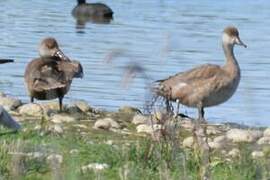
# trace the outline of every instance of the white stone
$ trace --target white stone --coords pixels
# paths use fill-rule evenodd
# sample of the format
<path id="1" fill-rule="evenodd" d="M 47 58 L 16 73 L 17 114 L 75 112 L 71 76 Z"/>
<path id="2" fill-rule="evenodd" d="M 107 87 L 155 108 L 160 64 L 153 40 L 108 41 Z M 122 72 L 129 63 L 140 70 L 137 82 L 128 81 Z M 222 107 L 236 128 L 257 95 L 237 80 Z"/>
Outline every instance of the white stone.
<path id="1" fill-rule="evenodd" d="M 91 163 L 85 166 L 82 166 L 81 169 L 82 172 L 85 173 L 90 170 L 97 171 L 101 171 L 105 169 L 109 168 L 109 165 L 104 163 Z"/>
<path id="2" fill-rule="evenodd" d="M 132 123 L 136 125 L 143 124 L 147 124 L 148 122 L 149 117 L 148 116 L 140 115 L 142 114 L 138 114 L 134 116 L 132 122 Z"/>
<path id="3" fill-rule="evenodd" d="M 76 121 L 74 117 L 68 116 L 69 115 L 56 114 L 55 116 L 54 114 L 51 120 L 52 122 L 57 123 L 68 123 L 75 122 Z"/>
<path id="4" fill-rule="evenodd" d="M 240 150 L 236 148 L 233 148 L 232 150 L 228 152 L 228 155 L 234 158 L 237 157 L 241 156 L 240 155 Z"/>
<path id="5" fill-rule="evenodd" d="M 222 135 L 220 136 L 218 136 L 213 139 L 213 141 L 211 141 L 208 143 L 210 147 L 210 148 L 215 149 L 222 149 L 226 144 L 226 136 Z"/>
<path id="6" fill-rule="evenodd" d="M 64 131 L 62 127 L 58 124 L 56 124 L 51 127 L 50 128 L 51 131 L 58 134 L 62 134 Z"/>
<path id="7" fill-rule="evenodd" d="M 206 131 L 207 135 L 217 135 L 222 133 L 221 130 L 218 129 L 218 127 L 212 126 L 208 126 Z"/>
<path id="8" fill-rule="evenodd" d="M 251 154 L 251 155 L 254 159 L 263 157 L 264 155 L 265 154 L 261 151 L 253 151 Z"/>
<path id="9" fill-rule="evenodd" d="M 270 137 L 270 127 L 266 129 L 265 129 L 263 133 L 264 136 Z"/>
<path id="10" fill-rule="evenodd" d="M 237 143 L 240 142 L 253 142 L 255 141 L 262 136 L 262 132 L 257 130 L 252 130 L 236 129 L 233 129 L 229 130 L 226 134 L 226 136 L 229 140 L 233 140 L 231 141 Z"/>
<path id="11" fill-rule="evenodd" d="M 48 156 L 47 159 L 48 162 L 62 164 L 63 160 L 63 156 L 59 154 L 52 154 Z"/>
<path id="12" fill-rule="evenodd" d="M 36 125 L 34 128 L 34 130 L 41 130 L 41 125 Z"/>
<path id="13" fill-rule="evenodd" d="M 152 134 L 156 131 L 161 129 L 161 125 L 157 124 L 152 125 L 154 126 L 151 125 L 141 124 L 137 126 L 136 129 L 138 133 L 143 133 Z"/>
<path id="14" fill-rule="evenodd" d="M 38 159 L 38 158 L 42 158 L 46 155 L 44 153 L 38 152 L 31 152 L 27 153 L 27 156 L 31 158 Z"/>
<path id="15" fill-rule="evenodd" d="M 78 154 L 79 152 L 79 150 L 77 149 L 71 149 L 69 153 L 72 154 Z"/>
<path id="16" fill-rule="evenodd" d="M 72 126 L 83 129 L 87 129 L 88 127 L 86 125 L 82 124 L 76 124 Z"/>
<path id="17" fill-rule="evenodd" d="M 0 105 L 2 105 L 6 110 L 11 111 L 9 110 L 14 110 L 22 104 L 20 100 L 12 97 L 4 96 L 0 96 Z"/>
<path id="18" fill-rule="evenodd" d="M 110 118 L 106 118 L 104 119 L 100 119 L 96 121 L 94 125 L 94 129 L 101 129 L 108 130 L 112 128 L 117 129 L 121 128 L 120 127 L 120 126 L 117 122 Z"/>
<path id="19" fill-rule="evenodd" d="M 58 101 L 53 101 L 49 102 L 41 104 L 44 109 L 46 109 L 47 112 L 58 112 L 59 110 L 59 105 Z M 65 107 L 67 106 L 63 105 L 63 109 L 65 109 Z"/>
<path id="20" fill-rule="evenodd" d="M 104 143 L 108 145 L 113 145 L 113 141 L 111 140 L 109 140 Z"/>
<path id="21" fill-rule="evenodd" d="M 191 136 L 192 137 L 188 137 L 183 140 L 183 146 L 188 148 L 192 148 L 194 144 L 194 138 Z"/>
<path id="22" fill-rule="evenodd" d="M 227 136 L 222 135 L 220 136 L 215 137 L 213 141 L 215 142 L 222 143 L 226 143 L 227 138 L 225 137 Z"/>
<path id="23" fill-rule="evenodd" d="M 261 137 L 257 142 L 257 144 L 261 145 L 265 144 L 269 144 L 270 146 L 270 136 L 264 136 L 266 137 Z"/>
<path id="24" fill-rule="evenodd" d="M 42 108 L 39 104 L 31 103 L 29 104 L 25 104 L 19 107 L 19 113 L 23 115 L 33 116 L 40 117 L 44 115 L 43 113 L 43 109 Z"/>
<path id="25" fill-rule="evenodd" d="M 222 143 L 218 142 L 216 142 L 212 141 L 214 142 L 209 142 L 208 144 L 210 148 L 215 149 L 222 149 L 224 147 Z"/>

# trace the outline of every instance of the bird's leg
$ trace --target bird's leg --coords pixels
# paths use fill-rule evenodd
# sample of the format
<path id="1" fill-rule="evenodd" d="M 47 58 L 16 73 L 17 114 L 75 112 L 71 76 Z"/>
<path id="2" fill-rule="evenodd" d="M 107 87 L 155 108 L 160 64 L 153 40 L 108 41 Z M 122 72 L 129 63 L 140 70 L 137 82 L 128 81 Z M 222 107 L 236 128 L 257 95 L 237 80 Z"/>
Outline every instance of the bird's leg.
<path id="1" fill-rule="evenodd" d="M 166 109 L 169 114 L 170 111 L 170 107 L 169 100 L 167 98 L 165 104 L 166 102 Z"/>
<path id="2" fill-rule="evenodd" d="M 179 111 L 180 103 L 179 99 L 176 100 L 177 105 L 176 110 L 174 115 L 175 119 L 178 115 Z"/>
<path id="3" fill-rule="evenodd" d="M 34 97 L 30 97 L 30 102 L 33 103 L 34 101 Z"/>
<path id="4" fill-rule="evenodd" d="M 172 105 L 168 99 L 167 98 L 165 104 L 166 102 L 166 109 L 167 113 L 171 116 L 174 112 L 173 113 L 173 109 Z"/>
<path id="5" fill-rule="evenodd" d="M 61 113 L 62 111 L 62 105 L 63 97 L 59 97 L 59 109 Z"/>
<path id="6" fill-rule="evenodd" d="M 204 114 L 205 114 L 203 106 L 201 104 L 199 105 L 198 106 L 198 113 L 199 115 L 198 120 L 201 124 L 202 121 L 203 123 L 207 121 L 204 119 Z"/>

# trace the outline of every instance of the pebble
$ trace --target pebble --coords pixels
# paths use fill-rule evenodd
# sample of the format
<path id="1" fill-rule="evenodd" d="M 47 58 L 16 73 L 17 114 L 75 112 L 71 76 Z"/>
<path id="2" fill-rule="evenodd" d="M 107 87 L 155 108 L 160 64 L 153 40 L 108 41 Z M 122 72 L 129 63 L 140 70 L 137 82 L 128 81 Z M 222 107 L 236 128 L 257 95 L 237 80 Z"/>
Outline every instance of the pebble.
<path id="1" fill-rule="evenodd" d="M 99 129 L 110 130 L 111 128 L 118 129 L 120 128 L 120 125 L 115 121 L 111 118 L 103 118 L 105 119 L 100 119 L 96 121 L 94 125 L 94 129 Z"/>

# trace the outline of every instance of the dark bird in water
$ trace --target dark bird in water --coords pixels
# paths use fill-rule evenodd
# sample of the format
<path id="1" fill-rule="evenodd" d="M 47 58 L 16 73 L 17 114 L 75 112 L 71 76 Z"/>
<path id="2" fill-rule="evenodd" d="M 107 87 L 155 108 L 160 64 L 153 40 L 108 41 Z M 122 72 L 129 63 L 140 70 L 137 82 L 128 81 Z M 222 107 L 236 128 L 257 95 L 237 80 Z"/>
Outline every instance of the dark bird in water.
<path id="1" fill-rule="evenodd" d="M 24 76 L 26 86 L 32 103 L 34 99 L 43 100 L 49 100 L 57 98 L 59 99 L 59 108 L 62 112 L 62 101 L 66 93 L 69 91 L 73 78 L 83 78 L 83 69 L 81 65 L 78 61 L 71 61 L 59 48 L 57 41 L 53 38 L 45 38 L 39 46 L 39 51 L 40 57 L 33 60 L 27 65 Z"/>
<path id="2" fill-rule="evenodd" d="M 237 88 L 240 81 L 240 68 L 233 51 L 234 45 L 238 45 L 242 46 L 247 47 L 240 39 L 238 30 L 234 27 L 228 27 L 224 29 L 222 36 L 222 44 L 226 60 L 226 64 L 222 66 L 211 64 L 205 64 L 187 71 L 179 73 L 166 79 L 157 81 L 155 87 L 153 87 L 153 91 L 159 96 L 163 97 L 168 101 L 178 101 L 177 113 L 178 113 L 179 103 L 191 107 L 198 108 L 199 120 L 204 121 L 204 108 L 218 105 L 227 101 L 235 92 Z"/>
<path id="3" fill-rule="evenodd" d="M 20 127 L 21 127 L 19 123 L 17 123 L 15 119 L 11 117 L 11 116 L 1 105 L 0 108 L 0 124 L 1 124 L 6 127 L 11 129 L 16 130 L 20 129 Z M 9 63 L 14 62 L 14 60 L 8 59 L 0 59 L 0 64 Z"/>
<path id="4" fill-rule="evenodd" d="M 102 3 L 86 3 L 86 0 L 77 0 L 78 4 L 77 4 L 72 11 L 72 15 L 77 19 L 77 24 L 83 26 L 84 26 L 86 22 L 91 21 L 95 23 L 110 23 L 110 22 L 113 18 L 113 13 L 112 9 L 108 6 Z"/>
<path id="5" fill-rule="evenodd" d="M 0 64 L 11 63 L 15 61 L 11 59 L 0 59 Z"/>

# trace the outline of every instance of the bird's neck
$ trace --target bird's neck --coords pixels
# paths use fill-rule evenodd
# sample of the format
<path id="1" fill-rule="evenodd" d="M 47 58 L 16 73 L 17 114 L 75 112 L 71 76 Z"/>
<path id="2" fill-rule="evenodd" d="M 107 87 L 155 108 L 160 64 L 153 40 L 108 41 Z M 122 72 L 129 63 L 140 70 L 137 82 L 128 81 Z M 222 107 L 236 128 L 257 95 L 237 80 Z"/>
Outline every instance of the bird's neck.
<path id="1" fill-rule="evenodd" d="M 78 4 L 85 4 L 86 2 L 86 0 L 77 0 Z"/>
<path id="2" fill-rule="evenodd" d="M 226 59 L 226 63 L 224 67 L 226 71 L 232 75 L 235 75 L 240 74 L 240 68 L 238 63 L 234 55 L 234 50 L 233 52 L 234 46 L 230 44 L 223 43 L 223 48 Z"/>

